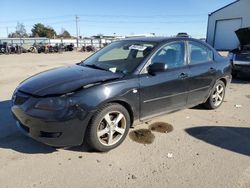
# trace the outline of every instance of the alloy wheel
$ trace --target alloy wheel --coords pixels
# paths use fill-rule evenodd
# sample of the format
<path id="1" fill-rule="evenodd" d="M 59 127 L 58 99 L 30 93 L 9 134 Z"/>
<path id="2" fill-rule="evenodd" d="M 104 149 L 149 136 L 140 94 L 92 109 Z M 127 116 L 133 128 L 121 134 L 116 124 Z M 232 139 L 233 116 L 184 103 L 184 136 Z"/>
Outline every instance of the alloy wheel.
<path id="1" fill-rule="evenodd" d="M 121 112 L 117 111 L 112 111 L 114 112 L 110 112 L 105 115 L 100 122 L 97 128 L 97 136 L 102 145 L 111 146 L 117 143 L 123 136 L 125 132 L 126 128 L 126 121 L 125 117 Z"/>
<path id="2" fill-rule="evenodd" d="M 212 96 L 212 101 L 214 105 L 215 106 L 217 107 L 218 106 L 223 102 L 224 96 L 224 88 L 222 84 L 218 84 L 215 89 Z"/>

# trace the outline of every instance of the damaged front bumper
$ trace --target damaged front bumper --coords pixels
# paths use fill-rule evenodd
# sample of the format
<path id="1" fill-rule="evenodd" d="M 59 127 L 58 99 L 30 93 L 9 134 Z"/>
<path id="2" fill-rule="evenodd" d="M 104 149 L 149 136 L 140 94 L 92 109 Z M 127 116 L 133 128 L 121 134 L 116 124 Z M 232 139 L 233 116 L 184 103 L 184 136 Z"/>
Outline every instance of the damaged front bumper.
<path id="1" fill-rule="evenodd" d="M 50 121 L 41 118 L 33 117 L 24 112 L 24 110 L 18 106 L 14 105 L 11 110 L 16 120 L 18 126 L 22 131 L 24 133 L 29 136 L 38 141 L 54 147 L 65 147 L 81 145 L 83 142 L 85 131 L 87 127 L 90 117 L 88 114 L 83 121 L 77 118 L 72 119 L 65 121 Z"/>

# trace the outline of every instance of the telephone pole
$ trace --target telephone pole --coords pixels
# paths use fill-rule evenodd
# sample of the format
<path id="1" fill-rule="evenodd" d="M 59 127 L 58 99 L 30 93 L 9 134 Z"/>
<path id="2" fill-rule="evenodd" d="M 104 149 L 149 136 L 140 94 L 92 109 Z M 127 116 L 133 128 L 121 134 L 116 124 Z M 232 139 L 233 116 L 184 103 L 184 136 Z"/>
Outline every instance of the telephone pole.
<path id="1" fill-rule="evenodd" d="M 76 33 L 77 37 L 76 35 L 77 39 L 77 49 L 79 45 L 79 40 L 78 42 L 79 38 L 79 34 L 78 31 L 79 33 L 78 24 L 78 20 L 79 18 L 76 14 L 75 18 L 76 24 Z"/>
<path id="2" fill-rule="evenodd" d="M 8 39 L 9 35 L 8 26 L 7 28 L 6 26 L 7 37 Z"/>

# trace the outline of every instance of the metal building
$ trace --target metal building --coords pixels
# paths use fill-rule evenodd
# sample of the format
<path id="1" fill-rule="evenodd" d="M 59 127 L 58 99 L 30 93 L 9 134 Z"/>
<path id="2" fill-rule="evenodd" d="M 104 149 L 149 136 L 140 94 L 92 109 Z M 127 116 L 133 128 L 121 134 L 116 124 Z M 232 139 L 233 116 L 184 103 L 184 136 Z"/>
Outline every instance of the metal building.
<path id="1" fill-rule="evenodd" d="M 235 31 L 239 29 L 239 28 L 250 27 L 250 0 L 237 0 L 228 5 L 225 6 L 209 14 L 208 19 L 207 33 L 207 37 L 206 41 L 216 49 L 219 50 L 230 50 L 234 49 L 238 47 L 239 43 L 238 39 L 235 33 Z"/>

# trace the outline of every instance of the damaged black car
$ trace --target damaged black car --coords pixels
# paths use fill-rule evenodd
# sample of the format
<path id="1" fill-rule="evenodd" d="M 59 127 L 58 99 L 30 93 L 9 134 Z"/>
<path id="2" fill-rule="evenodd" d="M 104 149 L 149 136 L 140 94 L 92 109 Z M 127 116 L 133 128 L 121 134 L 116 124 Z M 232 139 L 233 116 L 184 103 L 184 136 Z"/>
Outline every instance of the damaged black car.
<path id="1" fill-rule="evenodd" d="M 204 42 L 186 37 L 168 38 L 154 37 L 152 38 L 143 38 L 127 39 L 111 43 L 85 60 L 72 66 L 52 69 L 33 76 L 22 82 L 16 89 L 12 97 L 13 102 L 12 111 L 18 126 L 24 133 L 37 140 L 46 144 L 57 147 L 76 146 L 86 142 L 89 146 L 98 151 L 108 151 L 120 145 L 126 137 L 130 127 L 134 125 L 156 116 L 202 104 L 209 109 L 216 109 L 223 103 L 226 87 L 231 82 L 231 68 L 229 60 L 220 56 L 214 49 Z"/>
<path id="2" fill-rule="evenodd" d="M 250 28 L 242 28 L 235 31 L 235 32 L 239 40 L 240 44 L 238 48 L 233 50 L 229 53 L 229 56 L 232 62 L 233 67 L 232 74 L 235 77 L 250 78 Z"/>

